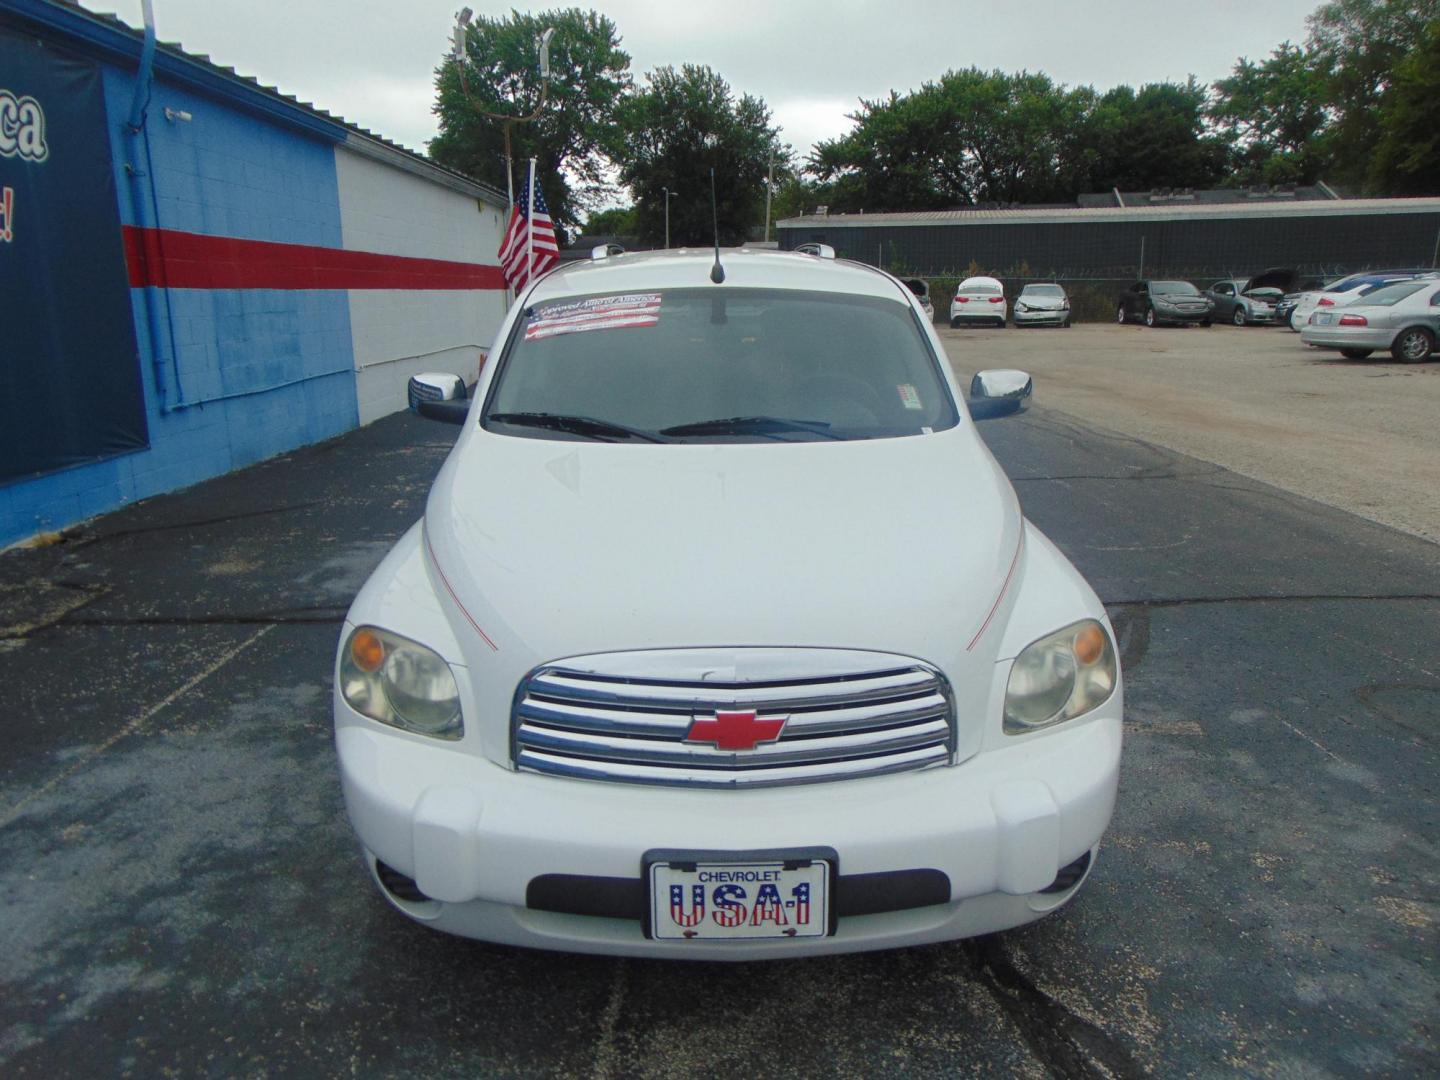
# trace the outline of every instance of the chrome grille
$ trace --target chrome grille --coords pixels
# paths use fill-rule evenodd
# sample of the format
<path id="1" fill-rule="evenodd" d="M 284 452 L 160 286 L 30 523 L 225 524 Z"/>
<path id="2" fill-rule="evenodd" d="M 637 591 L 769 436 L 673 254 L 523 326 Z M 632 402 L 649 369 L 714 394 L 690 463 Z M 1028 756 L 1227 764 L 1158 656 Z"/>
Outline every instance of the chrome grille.
<path id="1" fill-rule="evenodd" d="M 735 649 L 727 650 L 666 650 L 575 658 L 536 669 L 520 684 L 511 720 L 513 757 L 519 768 L 565 776 L 625 782 L 710 787 L 762 786 L 848 779 L 923 768 L 950 762 L 955 745 L 953 708 L 948 683 L 938 671 L 919 661 L 887 654 L 825 649 Z M 713 743 L 685 741 L 693 720 L 713 718 L 718 710 L 752 710 L 762 718 L 786 717 L 779 739 L 742 750 L 719 749 Z"/>
<path id="2" fill-rule="evenodd" d="M 412 379 L 408 384 L 409 405 L 413 409 L 420 400 L 430 400 L 437 401 L 443 399 L 442 391 L 438 388 Z"/>

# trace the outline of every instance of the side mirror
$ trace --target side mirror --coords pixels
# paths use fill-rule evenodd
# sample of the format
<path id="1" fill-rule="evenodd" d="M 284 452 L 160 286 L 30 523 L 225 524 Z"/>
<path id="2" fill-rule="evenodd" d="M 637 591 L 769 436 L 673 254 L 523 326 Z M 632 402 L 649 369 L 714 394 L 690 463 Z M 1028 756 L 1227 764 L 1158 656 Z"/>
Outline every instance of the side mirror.
<path id="1" fill-rule="evenodd" d="M 410 409 L 421 416 L 455 424 L 463 424 L 469 409 L 468 392 L 464 381 L 460 376 L 444 372 L 428 372 L 415 375 L 408 382 L 408 397 Z"/>
<path id="2" fill-rule="evenodd" d="M 420 417 L 457 425 L 464 425 L 469 412 L 470 402 L 464 399 L 445 401 L 435 401 L 421 400 L 414 409 Z"/>
<path id="3" fill-rule="evenodd" d="M 412 411 L 418 411 L 418 405 L 423 402 L 442 402 L 459 400 L 464 401 L 468 396 L 466 385 L 460 376 L 445 372 L 424 372 L 413 376 L 409 381 L 407 390 L 409 406 Z"/>
<path id="4" fill-rule="evenodd" d="M 1033 380 L 1027 372 L 1010 369 L 990 369 L 977 372 L 972 380 L 969 399 L 969 410 L 973 419 L 980 420 L 1017 413 L 1025 409 L 1033 393 Z"/>

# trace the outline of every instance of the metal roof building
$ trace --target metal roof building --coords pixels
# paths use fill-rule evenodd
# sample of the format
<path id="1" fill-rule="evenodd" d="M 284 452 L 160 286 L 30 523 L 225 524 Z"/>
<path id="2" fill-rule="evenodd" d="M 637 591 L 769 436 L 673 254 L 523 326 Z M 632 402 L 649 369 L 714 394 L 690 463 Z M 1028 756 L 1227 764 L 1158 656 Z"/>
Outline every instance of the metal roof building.
<path id="1" fill-rule="evenodd" d="M 1116 279 L 1156 276 L 1201 278 L 1253 273 L 1263 267 L 1288 266 L 1305 273 L 1322 274 L 1385 266 L 1431 266 L 1440 246 L 1440 199 L 1267 198 L 1253 201 L 1191 202 L 1183 192 L 1134 206 L 1133 197 L 1115 193 L 1116 205 L 974 209 L 864 214 L 812 214 L 779 221 L 780 247 L 789 249 L 806 242 L 825 242 L 845 257 L 928 276 L 963 274 L 972 269 L 1013 278 Z"/>

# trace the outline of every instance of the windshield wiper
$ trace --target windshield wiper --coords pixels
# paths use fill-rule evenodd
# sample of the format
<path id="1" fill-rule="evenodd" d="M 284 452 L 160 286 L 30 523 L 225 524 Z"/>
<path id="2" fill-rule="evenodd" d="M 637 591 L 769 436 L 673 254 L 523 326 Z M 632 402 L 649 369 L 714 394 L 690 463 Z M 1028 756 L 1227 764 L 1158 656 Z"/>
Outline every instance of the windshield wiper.
<path id="1" fill-rule="evenodd" d="M 559 414 L 544 412 L 499 412 L 486 415 L 485 420 L 515 425 L 550 429 L 602 439 L 608 437 L 634 438 L 657 443 L 669 441 L 660 434 L 607 420 L 577 415 Z"/>
<path id="2" fill-rule="evenodd" d="M 667 436 L 722 434 L 753 434 L 773 436 L 774 432 L 791 431 L 802 431 L 841 441 L 845 437 L 830 430 L 829 422 L 785 418 L 765 415 L 758 415 L 715 419 L 677 425 L 661 429 L 660 434 Z"/>

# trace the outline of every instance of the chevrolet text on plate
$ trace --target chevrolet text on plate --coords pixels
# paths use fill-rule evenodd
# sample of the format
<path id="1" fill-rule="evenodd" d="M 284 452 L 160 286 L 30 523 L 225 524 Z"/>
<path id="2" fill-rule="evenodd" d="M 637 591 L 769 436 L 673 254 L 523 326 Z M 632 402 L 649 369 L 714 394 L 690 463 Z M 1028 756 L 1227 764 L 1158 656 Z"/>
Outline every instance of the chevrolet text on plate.
<path id="1" fill-rule="evenodd" d="M 377 888 L 395 909 L 438 930 L 501 943 L 587 953 L 748 961 L 907 946 L 992 932 L 1034 921 L 1071 900 L 1088 876 L 1114 807 L 1122 738 L 1122 687 L 1112 629 L 1099 599 L 1057 548 L 1025 519 L 1011 485 L 977 433 L 975 419 L 1020 411 L 1033 390 L 1025 372 L 980 371 L 965 401 L 916 295 L 896 278 L 815 245 L 797 252 L 683 250 L 629 255 L 604 248 L 522 286 L 473 392 L 452 375 L 418 376 L 412 397 L 420 414 L 462 425 L 423 514 L 355 597 L 342 632 L 335 671 L 336 742 L 346 807 Z"/>

